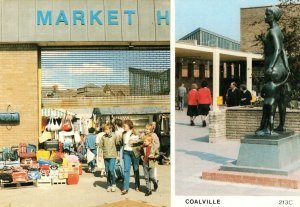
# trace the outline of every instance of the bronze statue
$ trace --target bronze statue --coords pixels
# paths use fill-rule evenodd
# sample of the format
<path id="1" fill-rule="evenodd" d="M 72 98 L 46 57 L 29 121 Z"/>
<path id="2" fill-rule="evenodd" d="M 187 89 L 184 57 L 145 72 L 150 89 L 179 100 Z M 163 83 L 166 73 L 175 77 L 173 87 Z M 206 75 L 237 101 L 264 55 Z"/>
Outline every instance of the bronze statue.
<path id="1" fill-rule="evenodd" d="M 288 100 L 289 92 L 290 88 L 287 82 L 290 72 L 286 53 L 284 49 L 283 40 L 284 38 L 281 30 L 277 22 L 278 22 L 281 17 L 282 13 L 281 9 L 275 6 L 266 9 L 265 14 L 265 22 L 269 24 L 269 28 L 264 40 L 265 69 L 264 74 L 265 79 L 265 83 L 261 91 L 261 95 L 264 99 L 263 114 L 260 126 L 254 134 L 261 135 L 271 135 L 277 133 L 273 131 L 281 132 L 285 130 L 284 126 L 285 122 L 286 111 L 286 107 Z M 277 106 L 279 110 L 280 122 L 278 127 L 274 131 L 274 118 Z"/>

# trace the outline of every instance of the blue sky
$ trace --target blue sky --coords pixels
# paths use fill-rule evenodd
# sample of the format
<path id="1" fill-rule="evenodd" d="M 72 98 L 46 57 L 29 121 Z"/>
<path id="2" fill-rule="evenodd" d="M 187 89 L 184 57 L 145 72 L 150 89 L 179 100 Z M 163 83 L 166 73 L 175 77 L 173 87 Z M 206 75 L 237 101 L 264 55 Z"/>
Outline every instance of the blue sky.
<path id="1" fill-rule="evenodd" d="M 240 41 L 240 8 L 251 7 L 266 6 L 278 4 L 280 2 L 277 0 L 175 0 L 176 4 L 175 23 L 176 21 L 176 40 L 177 40 L 192 31 L 200 27 L 233 39 L 239 41 Z"/>
<path id="2" fill-rule="evenodd" d="M 54 50 L 43 50 L 41 55 L 42 59 L 41 63 L 42 67 L 42 87 L 48 86 L 58 85 L 59 89 L 73 88 L 74 89 L 82 87 L 88 84 L 94 84 L 100 86 L 107 84 L 129 84 L 129 75 L 128 68 L 131 67 L 145 70 L 156 71 L 161 71 L 170 69 L 170 51 L 166 50 L 88 50 L 62 50 L 58 51 Z"/>

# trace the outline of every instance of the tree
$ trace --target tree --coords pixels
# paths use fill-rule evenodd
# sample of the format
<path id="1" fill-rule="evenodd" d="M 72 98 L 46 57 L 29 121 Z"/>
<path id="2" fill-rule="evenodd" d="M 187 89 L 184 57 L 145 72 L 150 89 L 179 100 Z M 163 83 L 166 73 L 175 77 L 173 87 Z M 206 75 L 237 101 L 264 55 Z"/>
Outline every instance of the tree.
<path id="1" fill-rule="evenodd" d="M 279 0 L 279 7 L 283 10 L 283 14 L 279 22 L 281 28 L 284 36 L 284 45 L 287 52 L 289 62 L 289 66 L 291 71 L 291 75 L 289 79 L 290 84 L 293 90 L 300 90 L 300 11 L 300 0 Z M 262 47 L 263 46 L 262 42 L 266 32 L 264 20 L 254 21 L 256 22 L 251 23 L 251 27 L 252 26 L 259 28 L 260 33 L 255 35 L 256 42 L 255 40 L 254 46 L 258 46 Z"/>

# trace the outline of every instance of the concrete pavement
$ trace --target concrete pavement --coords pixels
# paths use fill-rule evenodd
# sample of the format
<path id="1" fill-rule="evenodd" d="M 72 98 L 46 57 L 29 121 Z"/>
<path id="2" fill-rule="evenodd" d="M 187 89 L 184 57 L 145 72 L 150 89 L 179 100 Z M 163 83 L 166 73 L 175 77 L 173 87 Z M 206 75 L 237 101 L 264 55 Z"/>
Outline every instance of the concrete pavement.
<path id="1" fill-rule="evenodd" d="M 118 188 L 116 192 L 106 192 L 106 178 L 95 177 L 92 173 L 84 173 L 80 178 L 78 185 L 60 185 L 37 187 L 13 189 L 0 189 L 0 207 L 37 207 L 41 206 L 45 207 L 60 206 L 85 207 L 93 207 L 125 200 L 129 200 L 141 202 L 155 206 L 167 207 L 170 206 L 170 166 L 158 165 L 158 172 L 159 186 L 158 190 L 148 197 L 144 196 L 146 190 L 145 185 L 145 179 L 144 181 L 142 166 L 140 166 L 141 184 L 142 192 L 136 192 L 134 189 L 134 179 L 131 175 L 130 183 L 131 183 L 129 193 L 125 195 L 121 195 L 122 183 L 118 181 L 117 186 Z"/>
<path id="2" fill-rule="evenodd" d="M 300 196 L 300 190 L 258 186 L 254 185 L 225 183 L 224 182 L 200 180 L 201 171 L 218 168 L 221 165 L 231 162 L 237 159 L 240 144 L 239 141 L 228 141 L 220 143 L 208 143 L 208 127 L 204 128 L 200 127 L 201 123 L 200 117 L 197 117 L 195 122 L 196 126 L 190 126 L 189 118 L 186 114 L 186 108 L 182 111 L 176 110 L 175 131 L 176 136 L 175 141 L 175 157 L 176 155 L 175 164 L 175 194 L 178 195 L 205 196 L 255 196 L 259 195 L 260 196 Z"/>

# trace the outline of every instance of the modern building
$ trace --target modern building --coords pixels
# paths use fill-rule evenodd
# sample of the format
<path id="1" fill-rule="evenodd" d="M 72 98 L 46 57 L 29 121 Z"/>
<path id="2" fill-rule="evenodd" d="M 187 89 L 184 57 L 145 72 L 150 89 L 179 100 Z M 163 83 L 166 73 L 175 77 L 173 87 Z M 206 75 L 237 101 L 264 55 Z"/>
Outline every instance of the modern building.
<path id="1" fill-rule="evenodd" d="M 231 50 L 235 50 L 239 51 L 240 49 L 240 44 L 239 42 L 229 38 L 213 32 L 207 30 L 199 27 L 199 28 L 195 30 L 181 38 L 179 39 L 182 40 L 196 40 L 198 45 L 214 47 L 216 47 Z"/>
<path id="2" fill-rule="evenodd" d="M 180 86 L 183 82 L 188 89 L 192 83 L 196 83 L 199 85 L 204 79 L 208 81 L 209 86 L 212 90 L 213 96 L 213 109 L 218 110 L 218 104 L 224 103 L 224 98 L 231 82 L 234 81 L 238 83 L 238 85 L 245 83 L 248 89 L 252 90 L 252 68 L 253 62 L 262 60 L 262 55 L 245 52 L 224 49 L 215 47 L 211 47 L 199 45 L 195 41 L 193 45 L 178 41 L 175 46 L 176 64 L 176 87 Z"/>
<path id="3" fill-rule="evenodd" d="M 164 94 L 149 96 L 133 96 L 129 94 L 129 68 L 137 68 L 150 71 L 161 72 L 170 70 L 170 0 L 163 0 L 68 0 L 64 1 L 50 0 L 0 0 L 0 11 L 2 11 L 0 18 L 0 54 L 1 66 L 0 84 L 2 91 L 0 98 L 0 111 L 5 112 L 9 104 L 12 110 L 20 113 L 20 124 L 0 123 L 0 146 L 9 146 L 16 145 L 21 142 L 37 144 L 40 135 L 42 111 L 49 110 L 91 109 L 98 108 L 102 109 L 118 107 L 149 107 L 142 113 L 154 114 L 148 109 L 154 106 L 158 109 L 169 107 L 169 94 Z M 94 85 L 104 87 L 99 93 L 92 94 L 97 90 Z M 85 91 L 90 94 L 87 96 L 78 96 L 78 92 Z M 115 94 L 108 96 L 99 96 L 105 93 Z M 160 113 L 156 109 L 155 113 Z"/>

